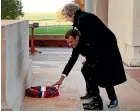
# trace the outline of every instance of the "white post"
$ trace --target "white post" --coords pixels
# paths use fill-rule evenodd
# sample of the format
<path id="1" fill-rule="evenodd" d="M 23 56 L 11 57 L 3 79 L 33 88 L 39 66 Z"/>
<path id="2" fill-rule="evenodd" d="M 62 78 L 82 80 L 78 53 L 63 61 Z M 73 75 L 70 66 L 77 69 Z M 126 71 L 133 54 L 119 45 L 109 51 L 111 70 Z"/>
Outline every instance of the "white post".
<path id="1" fill-rule="evenodd" d="M 85 11 L 87 12 L 94 13 L 95 11 L 95 0 L 85 0 Z"/>

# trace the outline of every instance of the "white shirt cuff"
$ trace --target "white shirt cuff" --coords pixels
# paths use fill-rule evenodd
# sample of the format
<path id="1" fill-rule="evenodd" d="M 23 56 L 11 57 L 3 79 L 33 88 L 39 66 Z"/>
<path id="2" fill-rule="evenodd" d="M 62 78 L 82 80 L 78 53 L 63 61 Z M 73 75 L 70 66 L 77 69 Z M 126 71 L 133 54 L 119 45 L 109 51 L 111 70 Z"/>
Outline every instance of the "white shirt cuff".
<path id="1" fill-rule="evenodd" d="M 62 76 L 67 77 L 65 74 L 62 74 Z"/>
<path id="2" fill-rule="evenodd" d="M 41 86 L 42 96 L 43 99 L 44 97 L 44 92 L 46 88 L 43 86 Z"/>

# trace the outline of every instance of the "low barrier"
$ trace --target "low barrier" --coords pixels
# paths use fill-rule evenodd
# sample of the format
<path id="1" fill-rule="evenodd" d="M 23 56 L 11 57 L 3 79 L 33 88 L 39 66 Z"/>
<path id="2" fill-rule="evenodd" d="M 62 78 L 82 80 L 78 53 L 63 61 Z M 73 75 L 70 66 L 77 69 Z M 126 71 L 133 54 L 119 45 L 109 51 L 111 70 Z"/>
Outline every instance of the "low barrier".
<path id="1" fill-rule="evenodd" d="M 43 47 L 50 46 L 51 47 L 55 47 L 53 46 L 58 47 L 68 47 L 68 45 L 64 37 L 64 35 L 58 35 L 60 34 L 54 35 L 55 34 L 50 35 L 52 34 L 48 35 L 44 35 L 42 34 L 40 35 L 34 35 L 34 46 Z M 29 42 L 29 47 L 31 44 L 31 35 L 29 35 L 29 39 L 30 37 Z"/>

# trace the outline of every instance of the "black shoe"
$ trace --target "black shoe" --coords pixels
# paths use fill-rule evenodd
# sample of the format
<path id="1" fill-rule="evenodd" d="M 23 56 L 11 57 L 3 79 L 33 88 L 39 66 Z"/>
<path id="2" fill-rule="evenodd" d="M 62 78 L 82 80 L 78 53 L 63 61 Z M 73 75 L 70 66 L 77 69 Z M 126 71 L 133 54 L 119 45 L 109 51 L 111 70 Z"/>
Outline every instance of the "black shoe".
<path id="1" fill-rule="evenodd" d="M 86 95 L 80 97 L 80 99 L 88 99 L 93 97 L 94 96 L 88 93 L 84 94 Z"/>
<path id="2" fill-rule="evenodd" d="M 91 105 L 98 101 L 98 98 L 94 96 L 92 100 L 88 103 L 83 103 L 83 106 L 87 105 Z M 100 96 L 99 99 L 101 99 Z"/>
<path id="3" fill-rule="evenodd" d="M 101 98 L 96 98 L 98 97 L 95 98 L 89 103 L 87 105 L 83 105 L 83 108 L 86 110 L 103 110 L 103 103 Z"/>
<path id="4" fill-rule="evenodd" d="M 88 103 L 83 103 L 83 106 L 93 104 L 94 102 L 94 100 L 92 100 Z"/>
<path id="5" fill-rule="evenodd" d="M 108 108 L 113 108 L 117 106 L 118 104 L 118 100 L 114 100 L 109 102 L 111 103 L 108 105 Z"/>
<path id="6" fill-rule="evenodd" d="M 98 104 L 93 104 L 95 105 L 89 105 L 83 106 L 84 110 L 103 110 L 103 106 L 102 106 Z"/>

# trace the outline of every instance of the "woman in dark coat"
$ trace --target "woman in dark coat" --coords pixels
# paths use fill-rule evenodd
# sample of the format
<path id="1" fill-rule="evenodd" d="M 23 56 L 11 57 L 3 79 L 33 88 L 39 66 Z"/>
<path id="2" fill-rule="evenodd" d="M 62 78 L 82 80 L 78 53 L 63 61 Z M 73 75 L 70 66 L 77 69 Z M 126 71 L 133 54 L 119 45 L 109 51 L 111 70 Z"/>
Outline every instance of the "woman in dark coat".
<path id="1" fill-rule="evenodd" d="M 112 31 L 106 27 L 102 21 L 95 15 L 94 14 L 82 11 L 80 9 L 76 4 L 70 3 L 66 5 L 65 5 L 62 11 L 62 13 L 69 21 L 73 22 L 73 30 L 75 26 L 79 31 L 80 31 L 81 35 L 79 39 L 79 45 L 81 50 L 82 47 L 82 50 L 85 49 L 84 54 L 85 52 L 87 67 L 88 67 L 88 71 L 90 71 L 92 81 L 90 81 L 95 83 L 94 84 L 90 84 L 91 87 L 96 84 L 98 89 L 99 90 L 98 86 L 106 88 L 109 88 L 107 92 L 107 93 L 113 89 L 112 95 L 113 93 L 115 97 L 116 96 L 115 91 L 113 86 L 120 84 L 126 81 L 126 78 L 122 60 L 119 49 L 118 47 L 116 38 Z M 85 109 L 93 110 L 96 104 L 97 100 L 97 99 L 101 99 L 99 95 L 97 95 L 98 98 L 95 97 L 91 102 L 87 104 L 83 104 Z M 59 81 L 54 84 L 55 85 L 61 85 L 64 78 L 68 74 L 64 74 L 60 79 Z M 117 97 L 115 100 L 111 101 L 110 107 L 111 106 L 116 106 L 118 102 L 117 101 Z"/>

